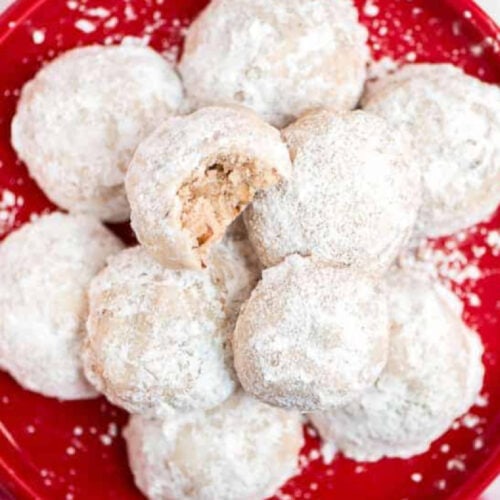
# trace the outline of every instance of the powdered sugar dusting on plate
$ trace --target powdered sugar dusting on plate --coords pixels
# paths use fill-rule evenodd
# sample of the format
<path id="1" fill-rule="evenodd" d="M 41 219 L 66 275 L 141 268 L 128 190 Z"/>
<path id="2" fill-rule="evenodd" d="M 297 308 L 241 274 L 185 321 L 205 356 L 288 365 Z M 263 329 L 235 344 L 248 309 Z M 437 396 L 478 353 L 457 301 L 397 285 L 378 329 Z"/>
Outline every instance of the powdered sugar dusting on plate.
<path id="1" fill-rule="evenodd" d="M 452 26 L 452 34 L 455 39 L 454 43 L 445 43 L 429 46 L 428 41 L 434 37 L 436 30 L 442 30 L 440 17 L 447 8 L 445 2 L 438 2 L 431 6 L 431 2 L 423 2 L 419 0 L 410 0 L 406 2 L 394 2 L 393 8 L 387 9 L 387 1 L 377 0 L 358 0 L 362 22 L 370 27 L 370 43 L 373 61 L 390 58 L 399 64 L 436 60 L 436 52 L 439 52 L 442 59 L 462 67 L 468 71 L 481 77 L 494 78 L 483 64 L 482 57 L 487 53 L 498 53 L 500 49 L 500 34 L 497 38 L 489 37 L 472 41 L 470 24 L 471 12 L 466 11 L 462 17 L 455 20 Z M 395 11 L 406 15 L 410 14 L 412 21 L 411 25 L 403 27 L 399 16 L 395 15 Z M 473 64 L 470 60 L 471 57 L 477 59 Z"/>
<path id="2" fill-rule="evenodd" d="M 0 235 L 6 233 L 14 227 L 17 215 L 19 210 L 24 204 L 24 198 L 15 194 L 14 192 L 8 189 L 0 189 Z"/>
<path id="3" fill-rule="evenodd" d="M 499 270 L 491 269 L 486 263 L 500 255 L 500 231 L 496 228 L 483 223 L 459 232 L 447 238 L 435 240 L 422 240 L 418 242 L 415 249 L 407 252 L 401 256 L 400 263 L 404 266 L 417 266 L 436 277 L 450 289 L 456 293 L 466 307 L 466 315 L 465 319 L 470 318 L 470 310 L 481 306 L 481 280 L 500 274 Z M 499 322 L 494 318 L 483 318 L 492 321 Z M 497 310 L 500 311 L 500 301 L 497 305 Z"/>

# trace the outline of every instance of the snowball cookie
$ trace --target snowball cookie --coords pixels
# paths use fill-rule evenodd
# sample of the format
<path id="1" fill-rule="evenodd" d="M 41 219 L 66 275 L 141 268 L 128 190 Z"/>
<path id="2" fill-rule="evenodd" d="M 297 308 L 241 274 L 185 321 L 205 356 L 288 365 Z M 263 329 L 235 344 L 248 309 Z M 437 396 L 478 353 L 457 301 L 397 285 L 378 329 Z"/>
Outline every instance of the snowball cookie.
<path id="1" fill-rule="evenodd" d="M 169 118 L 139 146 L 130 166 L 126 179 L 126 187 L 132 211 L 132 224 L 139 240 L 164 266 L 174 269 L 199 269 L 207 265 L 207 256 L 212 245 L 221 240 L 227 227 L 252 200 L 257 191 L 274 185 L 291 171 L 291 163 L 286 146 L 282 141 L 278 131 L 264 122 L 252 112 L 241 107 L 207 107 L 190 115 Z"/>
<path id="2" fill-rule="evenodd" d="M 245 390 L 269 404 L 306 411 L 332 408 L 353 399 L 361 391 L 372 385 L 386 363 L 389 331 L 386 297 L 371 278 L 349 269 L 338 269 L 318 264 L 307 258 L 291 256 L 278 266 L 264 271 L 262 279 L 243 308 L 237 322 L 233 339 L 235 367 L 240 381 Z"/>
<path id="3" fill-rule="evenodd" d="M 358 460 L 375 461 L 383 457 L 395 457 L 406 458 L 425 452 L 433 441 L 450 427 L 454 419 L 466 412 L 473 403 L 482 385 L 483 367 L 481 362 L 482 348 L 478 335 L 463 324 L 459 315 L 442 290 L 428 278 L 406 271 L 396 271 L 388 277 L 390 294 L 389 305 L 391 320 L 391 332 L 389 358 L 386 367 L 374 386 L 366 392 L 355 402 L 326 414 L 316 414 L 311 418 L 324 439 L 333 441 L 348 457 Z"/>
<path id="4" fill-rule="evenodd" d="M 353 266 L 378 274 L 385 272 L 410 237 L 420 203 L 420 169 L 401 135 L 381 118 L 361 111 L 339 114 L 330 111 L 322 110 L 307 114 L 282 132 L 288 144 L 294 167 L 293 177 L 266 192 L 258 194 L 253 204 L 245 214 L 249 236 L 264 266 L 273 266 L 290 254 L 312 255 L 317 259 L 336 266 Z"/>
<path id="5" fill-rule="evenodd" d="M 85 329 L 85 321 L 87 313 L 87 287 L 91 279 L 105 264 L 107 257 L 119 251 L 122 247 L 121 241 L 96 220 L 88 216 L 72 216 L 59 213 L 53 213 L 42 217 L 10 234 L 0 245 L 0 368 L 7 370 L 23 387 L 47 396 L 63 399 L 82 399 L 97 396 L 96 391 L 88 384 L 83 375 L 80 359 L 80 349 Z"/>
<path id="6" fill-rule="evenodd" d="M 366 76 L 366 69 L 369 53 L 366 43 L 367 31 L 358 21 L 357 10 L 349 0 L 213 0 L 189 28 L 186 38 L 184 51 L 179 67 L 191 105 L 197 107 L 213 104 L 239 103 L 253 109 L 267 121 L 278 127 L 285 126 L 305 111 L 322 106 L 341 110 L 354 108 L 359 100 Z"/>
<path id="7" fill-rule="evenodd" d="M 53 202 L 70 211 L 90 213 L 105 221 L 115 222 L 127 220 L 130 214 L 123 185 L 124 173 L 138 143 L 155 128 L 158 122 L 178 108 L 182 99 L 182 88 L 178 76 L 161 56 L 149 48 L 136 46 L 90 46 L 69 51 L 47 65 L 23 88 L 16 115 L 12 124 L 12 143 L 19 156 L 27 165 L 30 174 Z"/>
<path id="8" fill-rule="evenodd" d="M 479 222 L 492 214 L 500 202 L 500 88 L 495 85 L 489 85 L 464 74 L 460 69 L 447 64 L 417 64 L 404 67 L 396 73 L 370 86 L 364 98 L 364 108 L 381 116 L 397 128 L 407 131 L 413 139 L 423 164 L 423 205 L 417 224 L 417 232 L 419 236 L 435 237 L 449 234 Z"/>
<path id="9" fill-rule="evenodd" d="M 220 406 L 210 411 L 174 417 L 163 422 L 133 416 L 124 432 L 128 450 L 129 462 L 139 489 L 151 500 L 237 500 L 255 500 L 269 497 L 297 471 L 298 454 L 303 444 L 303 435 L 300 414 L 271 407 L 252 398 L 241 391 Z"/>
<path id="10" fill-rule="evenodd" d="M 230 396 L 236 387 L 228 336 L 232 332 L 241 302 L 247 298 L 256 280 L 252 269 L 246 267 L 244 256 L 238 255 L 238 248 L 229 246 L 220 251 L 226 258 L 216 257 L 208 270 L 200 271 L 183 270 L 177 271 L 164 268 L 142 247 L 127 249 L 110 260 L 108 267 L 93 280 L 89 291 L 90 309 L 87 335 L 83 356 L 86 373 L 89 380 L 114 403 L 133 413 L 141 413 L 151 416 L 166 416 L 176 411 L 186 411 L 211 408 L 221 403 Z"/>

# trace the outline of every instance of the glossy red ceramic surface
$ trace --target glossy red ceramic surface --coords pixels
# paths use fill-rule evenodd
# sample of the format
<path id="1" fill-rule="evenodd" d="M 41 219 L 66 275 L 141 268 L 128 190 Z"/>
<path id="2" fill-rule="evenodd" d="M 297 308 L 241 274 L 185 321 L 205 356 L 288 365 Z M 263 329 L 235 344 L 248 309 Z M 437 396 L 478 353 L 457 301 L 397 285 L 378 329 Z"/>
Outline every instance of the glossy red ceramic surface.
<path id="1" fill-rule="evenodd" d="M 468 276 L 453 285 L 465 301 L 465 320 L 480 332 L 487 350 L 484 359 L 487 370 L 482 403 L 436 443 L 427 454 L 408 460 L 385 460 L 368 466 L 337 457 L 331 465 L 325 465 L 317 452 L 318 442 L 309 429 L 306 449 L 303 453 L 303 472 L 283 489 L 282 498 L 319 499 L 358 499 L 475 498 L 500 469 L 500 254 L 492 244 L 491 228 L 500 228 L 500 212 L 490 221 L 456 237 L 433 243 L 444 250 L 444 256 L 457 252 L 469 260 L 456 264 L 463 267 L 472 262 L 482 270 L 481 277 Z M 125 36 L 148 37 L 152 46 L 170 57 L 175 57 L 184 28 L 204 5 L 206 0 L 20 0 L 0 18 L 0 238 L 29 218 L 31 214 L 54 209 L 30 178 L 10 147 L 9 128 L 21 85 L 46 61 L 74 46 L 95 43 L 117 43 Z M 140 499 L 129 472 L 120 430 L 128 417 L 102 399 L 89 402 L 60 403 L 25 391 L 6 375 L 0 373 L 0 482 L 14 498 L 73 499 Z M 362 21 L 370 30 L 370 42 L 375 58 L 389 57 L 398 61 L 452 62 L 488 82 L 500 82 L 499 28 L 468 0 L 358 0 Z M 490 244 L 484 253 L 476 249 L 484 247 L 487 239 Z M 0 491 L 0 498 L 9 495 Z"/>

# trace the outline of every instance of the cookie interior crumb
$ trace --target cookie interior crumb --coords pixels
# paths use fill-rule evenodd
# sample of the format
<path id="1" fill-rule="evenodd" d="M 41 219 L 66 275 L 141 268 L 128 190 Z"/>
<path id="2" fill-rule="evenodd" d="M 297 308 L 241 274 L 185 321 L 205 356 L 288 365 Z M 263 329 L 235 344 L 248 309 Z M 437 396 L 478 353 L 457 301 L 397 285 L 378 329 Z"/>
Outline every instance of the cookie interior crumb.
<path id="1" fill-rule="evenodd" d="M 180 186 L 177 194 L 182 204 L 181 221 L 182 227 L 191 233 L 197 249 L 203 262 L 211 244 L 220 240 L 230 224 L 245 208 L 253 199 L 257 191 L 268 188 L 277 183 L 281 179 L 276 170 L 269 166 L 259 164 L 255 159 L 237 155 L 220 155 L 210 159 Z"/>

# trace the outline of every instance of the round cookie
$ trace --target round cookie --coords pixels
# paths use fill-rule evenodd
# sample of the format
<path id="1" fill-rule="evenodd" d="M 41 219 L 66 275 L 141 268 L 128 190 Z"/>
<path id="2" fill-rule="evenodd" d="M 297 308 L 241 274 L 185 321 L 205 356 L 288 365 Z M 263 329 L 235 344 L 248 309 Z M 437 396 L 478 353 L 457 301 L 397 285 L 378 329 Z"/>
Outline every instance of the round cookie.
<path id="1" fill-rule="evenodd" d="M 386 363 L 389 331 L 386 298 L 373 279 L 349 269 L 338 269 L 318 264 L 312 260 L 298 256 L 291 256 L 278 266 L 264 271 L 262 279 L 243 308 L 238 319 L 233 338 L 234 361 L 238 377 L 245 390 L 269 404 L 306 411 L 326 410 L 348 402 L 374 383 Z"/>
<path id="2" fill-rule="evenodd" d="M 12 143 L 19 156 L 26 164 L 30 174 L 53 202 L 67 210 L 92 214 L 103 220 L 113 222 L 126 221 L 129 216 L 129 208 L 123 184 L 124 175 L 138 143 L 154 129 L 159 121 L 179 108 L 183 95 L 182 86 L 176 73 L 161 56 L 149 48 L 129 45 L 104 47 L 95 45 L 71 50 L 60 56 L 40 70 L 33 79 L 24 86 L 12 126 Z"/>
<path id="3" fill-rule="evenodd" d="M 132 224 L 139 240 L 164 266 L 174 269 L 199 269 L 207 265 L 207 257 L 213 244 L 221 240 L 227 228 L 252 200 L 257 191 L 268 188 L 290 174 L 291 164 L 286 145 L 282 142 L 279 132 L 249 110 L 235 107 L 208 107 L 186 116 L 170 117 L 139 146 L 127 173 L 126 187 L 132 211 Z"/>
<path id="4" fill-rule="evenodd" d="M 89 293 L 90 307 L 87 335 L 83 355 L 85 369 L 88 379 L 114 403 L 133 413 L 139 413 L 154 417 L 170 415 L 176 411 L 184 412 L 215 407 L 231 395 L 236 386 L 228 337 L 234 326 L 241 302 L 246 300 L 258 277 L 256 269 L 250 266 L 238 242 L 225 241 L 212 250 L 215 255 L 206 271 L 176 271 L 164 268 L 142 247 L 128 249 L 111 259 L 108 266 L 92 282 Z"/>
<path id="5" fill-rule="evenodd" d="M 288 255 L 296 253 L 306 256 L 311 255 L 322 262 L 341 267 L 351 266 L 376 274 L 384 273 L 410 238 L 420 205 L 420 168 L 402 136 L 382 119 L 374 115 L 361 111 L 338 114 L 328 110 L 320 110 L 307 114 L 282 132 L 288 145 L 293 163 L 293 173 L 290 179 L 256 196 L 253 203 L 245 213 L 249 236 L 263 264 L 267 267 L 275 265 Z"/>
<path id="6" fill-rule="evenodd" d="M 269 497 L 298 470 L 298 454 L 304 442 L 300 414 L 270 407 L 239 391 L 222 405 L 210 411 L 177 416 L 164 421 L 148 420 L 140 416 L 133 416 L 124 432 L 128 450 L 129 461 L 138 487 L 149 499 L 206 500 L 251 500 Z"/>
<path id="7" fill-rule="evenodd" d="M 406 66 L 395 73 L 369 86 L 363 100 L 363 108 L 383 117 L 392 125 L 410 134 L 422 161 L 423 175 L 423 205 L 417 223 L 417 235 L 429 237 L 443 236 L 468 227 L 490 216 L 500 203 L 500 90 L 497 86 L 484 83 L 463 73 L 460 69 L 448 64 L 418 64 Z"/>
<path id="8" fill-rule="evenodd" d="M 189 28 L 179 68 L 191 106 L 197 108 L 208 105 L 240 104 L 252 109 L 274 126 L 283 127 L 306 111 L 320 107 L 327 107 L 339 110 L 351 109 L 355 107 L 362 93 L 369 53 L 366 43 L 367 31 L 358 21 L 358 13 L 351 0 L 273 0 L 213 0 Z"/>
<path id="9" fill-rule="evenodd" d="M 95 397 L 97 393 L 84 378 L 80 358 L 80 350 L 85 330 L 85 322 L 87 314 L 87 288 L 90 281 L 104 266 L 108 257 L 120 250 L 123 246 L 119 239 L 96 220 L 88 216 L 73 216 L 60 213 L 53 213 L 26 224 L 8 236 L 0 245 L 0 267 L 1 271 L 0 288 L 0 367 L 10 373 L 23 387 L 50 397 L 69 400 Z"/>
<path id="10" fill-rule="evenodd" d="M 484 369 L 480 359 L 483 351 L 479 337 L 462 322 L 455 305 L 449 298 L 449 292 L 427 277 L 415 272 L 396 270 L 388 276 L 389 308 L 391 320 L 391 334 L 388 363 L 374 386 L 364 393 L 358 400 L 331 412 L 313 414 L 312 421 L 324 439 L 332 442 L 348 457 L 362 461 L 375 461 L 385 457 L 407 458 L 425 452 L 433 441 L 445 432 L 456 418 L 467 411 L 476 398 L 482 385 Z"/>

